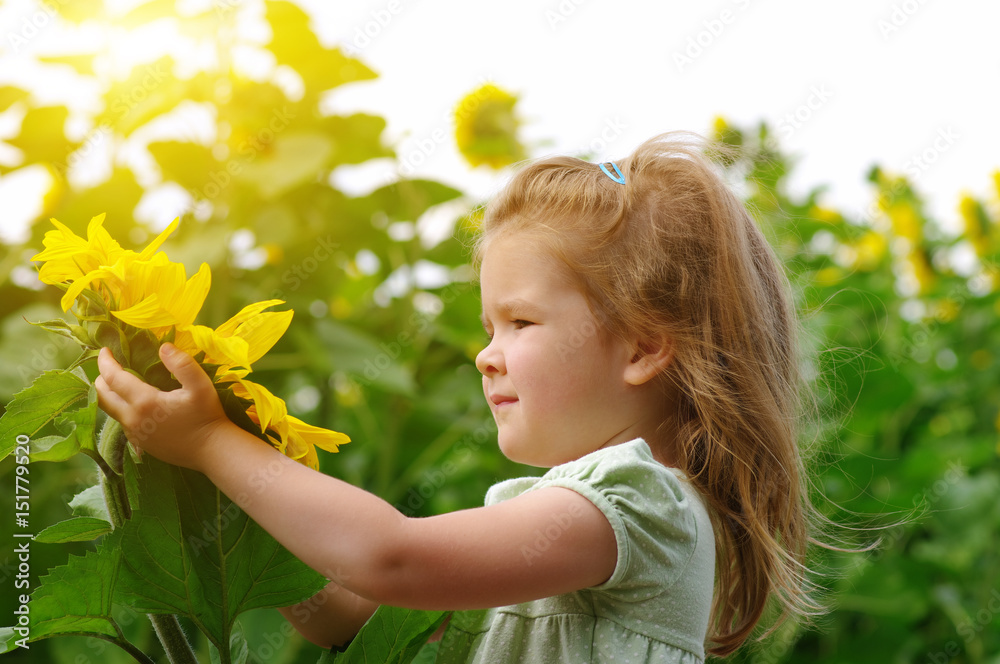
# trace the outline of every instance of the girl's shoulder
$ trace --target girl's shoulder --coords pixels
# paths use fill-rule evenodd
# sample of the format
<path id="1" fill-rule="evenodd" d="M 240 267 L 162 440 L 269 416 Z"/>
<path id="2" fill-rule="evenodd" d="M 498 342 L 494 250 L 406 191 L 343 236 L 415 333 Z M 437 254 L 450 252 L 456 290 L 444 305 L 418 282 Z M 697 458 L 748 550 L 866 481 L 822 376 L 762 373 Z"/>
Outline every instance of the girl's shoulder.
<path id="1" fill-rule="evenodd" d="M 683 503 L 689 499 L 689 489 L 694 490 L 687 482 L 684 473 L 679 469 L 665 466 L 655 459 L 647 443 L 641 437 L 628 442 L 597 450 L 575 460 L 553 467 L 540 477 L 525 477 L 508 480 L 494 485 L 487 494 L 487 504 L 499 502 L 528 491 L 550 486 L 558 486 L 567 482 L 579 482 L 613 494 L 619 491 L 626 493 L 635 493 L 637 498 L 662 505 L 666 503 Z"/>
<path id="2" fill-rule="evenodd" d="M 662 544 L 671 541 L 683 549 L 692 550 L 698 539 L 712 538 L 711 526 L 705 506 L 698 492 L 679 469 L 667 467 L 655 459 L 647 443 L 641 437 L 631 441 L 595 451 L 580 458 L 552 468 L 540 477 L 517 478 L 494 485 L 487 494 L 486 504 L 494 504 L 526 492 L 551 487 L 569 488 L 587 498 L 605 514 L 614 529 L 620 545 L 626 540 L 633 540 L 639 530 Z"/>

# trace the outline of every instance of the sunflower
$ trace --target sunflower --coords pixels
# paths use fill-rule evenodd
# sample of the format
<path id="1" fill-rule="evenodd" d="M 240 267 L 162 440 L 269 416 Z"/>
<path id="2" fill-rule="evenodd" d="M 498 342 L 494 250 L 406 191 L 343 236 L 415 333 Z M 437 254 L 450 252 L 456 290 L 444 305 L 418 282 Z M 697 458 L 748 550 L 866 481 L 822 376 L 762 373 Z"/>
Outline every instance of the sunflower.
<path id="1" fill-rule="evenodd" d="M 183 265 L 171 261 L 159 248 L 179 224 L 176 219 L 141 252 L 124 249 L 103 227 L 104 213 L 90 220 L 86 238 L 79 237 L 61 222 L 52 219 L 55 229 L 47 232 L 43 240 L 45 249 L 31 258 L 43 262 L 39 270 L 40 281 L 65 288 L 61 303 L 65 312 L 82 300 L 85 304 L 76 310 L 77 318 L 93 327 L 93 336 L 85 329 L 74 336 L 89 348 L 116 343 L 121 362 L 146 380 L 162 386 L 173 381 L 159 361 L 157 349 L 167 339 L 199 360 L 211 374 L 227 402 L 233 398 L 246 415 L 242 423 L 289 457 L 318 470 L 317 447 L 332 452 L 351 440 L 344 434 L 314 427 L 288 414 L 286 403 L 259 384 L 246 380 L 253 364 L 269 351 L 289 327 L 294 311 L 264 311 L 285 302 L 275 299 L 252 303 L 215 329 L 194 323 L 212 286 L 209 266 L 203 263 L 197 273 L 188 279 Z"/>

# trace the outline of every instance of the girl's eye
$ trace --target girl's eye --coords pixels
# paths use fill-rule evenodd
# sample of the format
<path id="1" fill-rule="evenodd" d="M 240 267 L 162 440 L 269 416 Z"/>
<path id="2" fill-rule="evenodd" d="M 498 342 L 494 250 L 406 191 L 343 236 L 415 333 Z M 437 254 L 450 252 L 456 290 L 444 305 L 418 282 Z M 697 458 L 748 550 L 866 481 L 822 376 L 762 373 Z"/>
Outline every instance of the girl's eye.
<path id="1" fill-rule="evenodd" d="M 534 324 L 530 321 L 519 319 L 512 321 L 512 323 L 515 329 L 521 329 L 525 327 Z"/>

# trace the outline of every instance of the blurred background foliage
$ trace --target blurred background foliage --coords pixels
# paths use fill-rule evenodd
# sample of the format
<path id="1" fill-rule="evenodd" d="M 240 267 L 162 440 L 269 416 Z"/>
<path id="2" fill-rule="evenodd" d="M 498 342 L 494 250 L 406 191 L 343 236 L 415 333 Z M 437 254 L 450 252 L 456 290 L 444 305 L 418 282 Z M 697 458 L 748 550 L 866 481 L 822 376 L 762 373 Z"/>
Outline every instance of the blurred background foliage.
<path id="1" fill-rule="evenodd" d="M 278 296 L 296 311 L 291 330 L 255 368 L 255 377 L 286 399 L 294 414 L 314 424 L 349 433 L 355 442 L 320 460 L 324 471 L 372 491 L 411 515 L 427 515 L 481 504 L 486 487 L 504 477 L 539 472 L 507 462 L 496 449 L 492 423 L 472 359 L 486 341 L 478 320 L 479 302 L 468 250 L 480 203 L 439 182 L 405 177 L 401 168 L 365 194 L 347 193 L 337 186 L 338 174 L 370 163 L 400 163 L 376 112 L 341 115 L 328 111 L 340 88 L 377 77 L 365 64 L 318 40 L 304 11 L 291 2 L 217 2 L 197 13 L 179 16 L 173 0 L 153 0 L 122 15 L 111 15 L 100 0 L 58 4 L 59 21 L 134 30 L 169 20 L 192 46 L 214 52 L 207 65 L 192 69 L 165 55 L 117 76 L 103 52 L 39 56 L 37 60 L 88 81 L 96 96 L 84 109 L 41 105 L 32 91 L 0 85 L 0 111 L 22 115 L 19 132 L 3 140 L 19 156 L 0 165 L 0 178 L 22 169 L 44 169 L 52 181 L 24 244 L 0 244 L 0 405 L 46 368 L 65 366 L 75 357 L 70 345 L 23 322 L 60 316 L 57 289 L 40 289 L 29 262 L 53 216 L 80 233 L 91 216 L 107 211 L 106 228 L 127 244 L 139 247 L 158 229 L 136 219 L 136 210 L 165 190 L 183 194 L 182 225 L 164 249 L 190 269 L 208 261 L 216 281 L 199 323 L 215 326 L 249 302 Z M 792 197 L 784 186 L 795 161 L 783 153 L 768 126 L 736 128 L 717 118 L 708 134 L 744 149 L 740 158 L 722 163 L 788 267 L 804 322 L 805 365 L 816 399 L 803 420 L 816 474 L 817 501 L 833 520 L 852 520 L 855 514 L 894 513 L 905 522 L 881 532 L 883 544 L 865 554 L 818 553 L 834 610 L 810 630 L 791 624 L 733 658 L 749 662 L 1000 662 L 999 464 L 1000 333 L 1000 173 L 985 174 L 954 207 L 964 233 L 947 232 L 946 220 L 928 218 L 920 193 L 902 175 L 871 169 L 872 206 L 862 219 L 823 206 L 823 187 Z M 490 85 L 455 103 L 455 138 L 470 164 L 503 169 L 529 154 L 518 136 L 516 96 Z M 32 524 L 39 528 L 68 517 L 67 499 L 95 481 L 95 469 L 82 457 L 72 463 L 32 466 Z M 247 613 L 242 619 L 253 662 L 314 662 L 319 651 L 290 632 L 276 611 Z M 9 661 L 126 662 L 128 656 L 103 643 L 64 637 L 8 656 Z M 12 616 L 15 559 L 10 541 L 0 542 L 1 615 Z M 64 562 L 64 549 L 33 545 L 32 576 Z M 141 617 L 122 621 L 139 647 L 155 648 L 149 625 Z M 250 39 L 240 27 L 249 14 L 268 28 Z M 0 469 L 5 495 L 11 496 L 11 460 Z M 252 73 L 235 61 L 248 54 L 259 66 Z"/>

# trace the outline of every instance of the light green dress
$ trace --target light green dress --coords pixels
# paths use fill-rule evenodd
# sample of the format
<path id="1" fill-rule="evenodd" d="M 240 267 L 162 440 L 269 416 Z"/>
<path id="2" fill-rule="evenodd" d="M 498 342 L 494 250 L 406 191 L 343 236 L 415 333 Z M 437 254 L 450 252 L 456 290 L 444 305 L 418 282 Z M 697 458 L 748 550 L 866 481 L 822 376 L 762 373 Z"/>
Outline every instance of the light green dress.
<path id="1" fill-rule="evenodd" d="M 488 506 L 529 491 L 547 487 L 565 487 L 584 495 L 606 515 L 615 532 L 618 554 L 616 567 L 608 582 L 583 590 L 525 603 L 481 611 L 456 611 L 439 647 L 437 663 L 565 663 L 581 664 L 702 663 L 713 590 L 715 549 L 712 526 L 704 504 L 681 471 L 657 463 L 645 441 L 640 439 L 596 451 L 579 459 L 550 469 L 544 476 L 512 479 L 492 486 L 486 496 Z M 545 547 L 545 537 L 541 537 L 533 550 L 524 552 L 527 557 Z"/>

